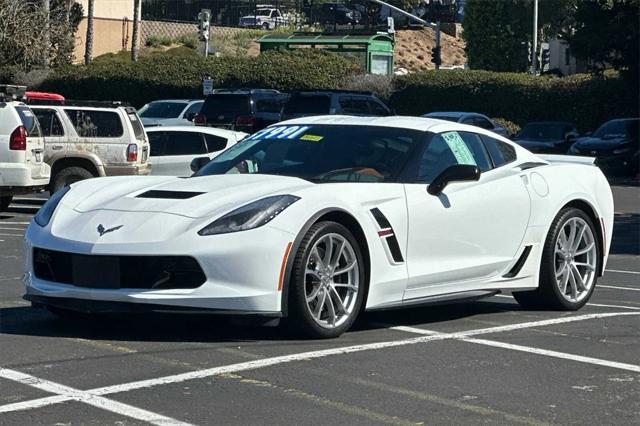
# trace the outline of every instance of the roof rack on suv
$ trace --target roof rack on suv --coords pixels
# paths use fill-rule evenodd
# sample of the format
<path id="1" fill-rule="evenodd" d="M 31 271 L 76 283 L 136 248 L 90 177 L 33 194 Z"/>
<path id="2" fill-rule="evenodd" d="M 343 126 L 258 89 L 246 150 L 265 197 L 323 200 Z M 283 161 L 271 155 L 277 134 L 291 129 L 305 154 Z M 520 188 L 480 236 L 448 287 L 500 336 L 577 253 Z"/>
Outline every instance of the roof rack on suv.
<path id="1" fill-rule="evenodd" d="M 53 100 L 49 101 L 45 100 L 41 100 L 36 103 L 39 105 L 49 105 L 85 107 L 112 108 L 125 107 L 131 106 L 128 102 L 114 101 L 106 101 L 84 100 L 73 100 L 67 99 L 62 102 Z"/>
<path id="2" fill-rule="evenodd" d="M 212 94 L 227 93 L 244 93 L 248 94 L 263 93 L 282 93 L 275 89 L 260 89 L 238 88 L 220 88 L 212 90 Z"/>
<path id="3" fill-rule="evenodd" d="M 25 97 L 27 88 L 26 86 L 11 85 L 5 84 L 0 84 L 0 102 L 22 101 Z"/>

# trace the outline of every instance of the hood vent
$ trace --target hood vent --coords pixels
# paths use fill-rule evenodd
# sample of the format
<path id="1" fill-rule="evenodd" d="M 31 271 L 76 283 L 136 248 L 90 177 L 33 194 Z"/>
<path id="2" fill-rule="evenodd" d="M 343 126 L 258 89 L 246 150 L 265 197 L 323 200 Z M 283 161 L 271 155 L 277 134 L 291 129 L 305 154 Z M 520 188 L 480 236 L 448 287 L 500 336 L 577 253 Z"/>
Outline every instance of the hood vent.
<path id="1" fill-rule="evenodd" d="M 201 195 L 205 193 L 205 192 L 174 191 L 158 190 L 150 190 L 140 194 L 135 198 L 143 198 L 166 199 L 187 199 Z"/>

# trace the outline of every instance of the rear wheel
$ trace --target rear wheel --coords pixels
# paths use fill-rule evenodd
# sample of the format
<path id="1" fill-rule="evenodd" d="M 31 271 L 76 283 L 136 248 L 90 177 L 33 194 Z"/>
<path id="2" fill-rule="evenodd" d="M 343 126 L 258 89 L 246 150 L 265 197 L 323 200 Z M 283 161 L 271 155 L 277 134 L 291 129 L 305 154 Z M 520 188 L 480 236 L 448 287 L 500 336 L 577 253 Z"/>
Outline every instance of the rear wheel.
<path id="1" fill-rule="evenodd" d="M 0 199 L 0 212 L 7 211 L 8 207 L 11 203 L 13 197 L 11 196 L 1 196 Z"/>
<path id="2" fill-rule="evenodd" d="M 578 310 L 587 303 L 595 289 L 601 256 L 596 229 L 591 220 L 583 211 L 575 208 L 567 208 L 560 211 L 554 220 L 544 246 L 541 265 L 539 288 L 533 291 L 517 292 L 513 294 L 518 303 L 526 308 L 572 310 Z"/>
<path id="3" fill-rule="evenodd" d="M 358 243 L 348 229 L 336 222 L 321 222 L 312 226 L 303 239 L 294 260 L 289 298 L 290 316 L 291 323 L 308 337 L 317 338 L 331 338 L 339 336 L 351 327 L 361 309 L 366 289 L 363 258 Z"/>
<path id="4" fill-rule="evenodd" d="M 82 167 L 76 166 L 71 166 L 63 169 L 56 173 L 56 175 L 52 177 L 51 182 L 52 180 L 50 191 L 52 194 L 71 184 L 76 182 L 94 177 L 94 175 L 88 170 Z"/>

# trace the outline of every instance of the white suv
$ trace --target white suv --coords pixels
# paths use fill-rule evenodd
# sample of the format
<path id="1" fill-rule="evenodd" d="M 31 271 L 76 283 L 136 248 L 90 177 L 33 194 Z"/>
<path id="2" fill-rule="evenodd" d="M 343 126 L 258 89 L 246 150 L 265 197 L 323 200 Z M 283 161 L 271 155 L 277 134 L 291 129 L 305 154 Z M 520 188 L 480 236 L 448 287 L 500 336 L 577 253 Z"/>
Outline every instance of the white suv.
<path id="1" fill-rule="evenodd" d="M 66 101 L 65 105 L 31 105 L 32 110 L 39 120 L 46 142 L 44 161 L 52 167 L 50 190 L 53 193 L 77 181 L 94 177 L 125 175 L 146 175 L 150 173 L 151 167 L 148 161 L 149 145 L 147 136 L 135 109 L 105 102 L 87 102 L 79 101 L 70 105 L 70 101 Z"/>
<path id="2" fill-rule="evenodd" d="M 272 30 L 277 27 L 288 26 L 289 22 L 288 18 L 282 14 L 280 10 L 275 8 L 265 8 L 257 8 L 254 13 L 240 18 L 239 23 L 239 27 L 259 28 L 266 30 Z"/>
<path id="3" fill-rule="evenodd" d="M 49 182 L 50 168 L 44 161 L 44 140 L 37 120 L 29 106 L 17 100 L 24 97 L 26 87 L 20 86 L 0 85 L 0 211 L 6 210 L 14 195 L 29 193 L 44 188 Z"/>

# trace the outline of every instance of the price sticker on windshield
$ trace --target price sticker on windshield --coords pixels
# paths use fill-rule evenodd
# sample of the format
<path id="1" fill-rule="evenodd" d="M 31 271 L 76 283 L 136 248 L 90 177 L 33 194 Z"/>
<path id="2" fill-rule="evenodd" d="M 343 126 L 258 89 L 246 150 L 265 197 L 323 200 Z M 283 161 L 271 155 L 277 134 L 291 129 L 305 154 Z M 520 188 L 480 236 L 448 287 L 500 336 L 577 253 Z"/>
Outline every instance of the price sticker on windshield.
<path id="1" fill-rule="evenodd" d="M 441 134 L 441 135 L 444 140 L 450 148 L 456 159 L 459 164 L 468 165 L 477 165 L 477 164 L 472 154 L 467 145 L 461 137 L 457 132 L 449 132 Z"/>
<path id="2" fill-rule="evenodd" d="M 257 139 L 295 139 L 310 129 L 310 126 L 278 126 L 274 127 L 269 127 L 259 131 L 248 138 L 248 139 L 252 140 Z"/>

